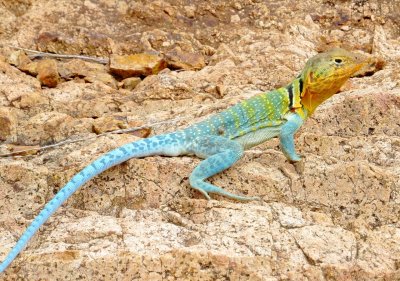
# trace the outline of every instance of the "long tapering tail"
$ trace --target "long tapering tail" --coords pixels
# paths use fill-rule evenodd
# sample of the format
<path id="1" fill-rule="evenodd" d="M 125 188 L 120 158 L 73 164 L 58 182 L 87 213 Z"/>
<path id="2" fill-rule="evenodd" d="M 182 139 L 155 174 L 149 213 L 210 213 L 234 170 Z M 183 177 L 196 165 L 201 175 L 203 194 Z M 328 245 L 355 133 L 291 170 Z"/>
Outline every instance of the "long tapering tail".
<path id="1" fill-rule="evenodd" d="M 8 266 L 24 248 L 36 232 L 57 209 L 80 187 L 94 177 L 113 166 L 115 166 L 131 158 L 138 158 L 153 155 L 161 155 L 176 156 L 186 153 L 185 144 L 185 134 L 181 131 L 169 134 L 156 136 L 148 139 L 144 139 L 124 145 L 105 154 L 90 164 L 73 177 L 55 196 L 52 200 L 48 202 L 45 206 L 35 218 L 0 265 L 0 273 L 4 271 Z"/>

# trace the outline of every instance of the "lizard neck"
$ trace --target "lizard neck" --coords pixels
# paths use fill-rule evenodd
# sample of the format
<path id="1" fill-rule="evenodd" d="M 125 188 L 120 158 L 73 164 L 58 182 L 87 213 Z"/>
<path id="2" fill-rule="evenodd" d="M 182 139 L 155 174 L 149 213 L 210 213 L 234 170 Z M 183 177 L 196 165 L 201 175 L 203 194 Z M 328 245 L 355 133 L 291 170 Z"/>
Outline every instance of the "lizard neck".
<path id="1" fill-rule="evenodd" d="M 310 91 L 305 91 L 305 92 L 302 98 L 301 102 L 303 106 L 309 112 L 310 116 L 315 110 L 318 106 L 331 96 L 324 96 L 322 97 L 317 94 L 319 93 L 314 93 Z"/>
<path id="2" fill-rule="evenodd" d="M 302 107 L 302 102 L 301 104 L 302 97 L 304 90 L 304 81 L 302 77 L 298 77 L 295 79 L 289 84 L 285 87 L 287 91 L 288 95 L 289 103 L 289 108 L 290 110 L 300 108 Z"/>
<path id="3" fill-rule="evenodd" d="M 305 108 L 312 114 L 318 106 L 335 94 L 340 91 L 340 86 L 338 87 L 337 85 L 341 85 L 345 82 L 342 83 L 339 79 L 336 84 L 332 84 L 327 87 L 316 88 L 314 87 L 305 87 L 304 93 L 303 94 L 301 98 L 301 103 L 303 106 Z"/>
<path id="4" fill-rule="evenodd" d="M 317 79 L 313 76 L 317 76 L 311 72 L 304 72 L 301 79 L 304 81 L 304 86 L 301 95 L 301 103 L 304 108 L 308 111 L 310 116 L 318 106 L 335 94 L 340 91 L 340 87 L 345 83 L 348 78 L 346 77 L 338 77 L 333 75 L 329 76 L 324 79 Z"/>
<path id="5" fill-rule="evenodd" d="M 287 94 L 288 100 L 288 107 L 291 112 L 296 112 L 304 121 L 310 114 L 310 110 L 304 107 L 302 100 L 305 92 L 305 88 L 304 81 L 303 77 L 301 75 L 297 77 L 292 81 L 292 82 L 285 87 L 279 89 L 278 91 L 284 92 Z"/>

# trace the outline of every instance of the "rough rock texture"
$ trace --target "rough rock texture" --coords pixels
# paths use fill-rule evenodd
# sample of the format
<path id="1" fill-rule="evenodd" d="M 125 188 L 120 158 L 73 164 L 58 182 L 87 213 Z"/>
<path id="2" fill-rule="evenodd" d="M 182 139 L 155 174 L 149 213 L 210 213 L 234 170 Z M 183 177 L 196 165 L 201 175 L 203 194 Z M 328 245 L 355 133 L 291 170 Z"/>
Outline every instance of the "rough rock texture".
<path id="1" fill-rule="evenodd" d="M 147 76 L 152 74 L 156 74 L 167 66 L 167 65 L 164 59 L 155 55 L 147 54 L 121 55 L 116 55 L 112 54 L 110 57 L 110 68 L 111 72 L 124 78 L 136 76 Z"/>
<path id="2" fill-rule="evenodd" d="M 40 82 L 42 86 L 44 86 L 52 88 L 56 87 L 59 81 L 59 76 L 56 62 L 53 60 L 47 59 L 43 59 L 45 60 L 42 60 L 38 63 L 37 68 L 38 73 L 37 78 Z"/>
<path id="3" fill-rule="evenodd" d="M 192 53 L 184 52 L 178 47 L 177 47 L 170 51 L 166 54 L 166 58 L 168 59 L 168 67 L 172 69 L 196 70 L 202 69 L 205 65 L 205 63 L 204 56 L 200 54 L 196 54 Z"/>
<path id="4" fill-rule="evenodd" d="M 87 140 L 56 147 L 33 155 L 0 158 L 0 260 L 4 257 L 29 223 L 49 199 L 78 171 L 104 152 L 140 137 L 130 134 L 92 136 L 112 130 L 152 124 L 165 120 L 172 121 L 154 126 L 152 134 L 170 131 L 186 126 L 254 94 L 286 84 L 300 71 L 306 60 L 317 52 L 336 45 L 359 50 L 380 58 L 384 69 L 365 77 L 352 79 L 342 92 L 321 106 L 297 134 L 297 147 L 305 159 L 296 166 L 288 163 L 274 140 L 248 151 L 236 166 L 210 179 L 216 184 L 236 193 L 263 197 L 263 202 L 239 203 L 219 197 L 209 202 L 189 187 L 187 177 L 199 160 L 192 157 L 167 158 L 158 156 L 129 161 L 105 172 L 88 183 L 69 199 L 41 230 L 0 278 L 6 280 L 400 280 L 400 41 L 400 4 L 399 0 L 335 1 L 255 1 L 247 0 L 225 1 L 138 1 L 102 0 L 70 1 L 22 0 L 4 2 L 0 7 L 0 41 L 0 154 L 16 146 L 41 146 L 82 138 Z M 102 57 L 140 53 L 162 55 L 177 49 L 189 54 L 203 54 L 206 66 L 198 71 L 171 71 L 166 69 L 155 75 L 146 76 L 133 90 L 117 88 L 119 77 L 93 75 L 103 67 L 82 62 L 64 61 L 57 63 L 63 79 L 55 88 L 42 88 L 38 80 L 26 73 L 9 64 L 8 60 L 15 51 L 6 44 L 48 52 Z M 27 63 L 26 58 L 13 56 L 14 63 Z"/>

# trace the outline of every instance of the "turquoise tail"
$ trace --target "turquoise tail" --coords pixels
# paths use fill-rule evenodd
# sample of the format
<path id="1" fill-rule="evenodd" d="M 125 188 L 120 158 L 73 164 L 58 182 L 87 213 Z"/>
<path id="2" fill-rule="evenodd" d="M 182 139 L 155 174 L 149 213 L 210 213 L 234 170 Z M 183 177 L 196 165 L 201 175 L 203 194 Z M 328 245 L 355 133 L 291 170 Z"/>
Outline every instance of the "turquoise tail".
<path id="1" fill-rule="evenodd" d="M 144 139 L 124 145 L 105 154 L 90 164 L 73 177 L 45 206 L 35 218 L 19 239 L 14 247 L 9 253 L 0 265 L 0 273 L 4 271 L 9 265 L 24 248 L 36 232 L 59 207 L 80 187 L 97 175 L 108 169 L 132 158 L 138 158 L 153 155 L 158 155 L 177 156 L 185 153 L 185 135 L 182 131 L 169 134 L 156 136 L 148 139 Z"/>

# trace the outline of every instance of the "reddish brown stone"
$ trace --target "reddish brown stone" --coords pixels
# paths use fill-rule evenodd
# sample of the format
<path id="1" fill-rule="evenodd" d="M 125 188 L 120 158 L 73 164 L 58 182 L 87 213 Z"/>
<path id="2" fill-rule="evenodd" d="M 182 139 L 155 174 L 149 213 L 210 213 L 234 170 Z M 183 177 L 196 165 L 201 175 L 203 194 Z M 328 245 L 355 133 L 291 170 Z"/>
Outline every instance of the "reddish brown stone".
<path id="1" fill-rule="evenodd" d="M 111 72 L 125 78 L 136 76 L 147 76 L 153 74 L 157 74 L 161 70 L 167 67 L 167 65 L 164 59 L 158 56 L 154 55 L 141 53 L 142 54 L 126 55 L 111 55 L 110 60 L 110 68 Z"/>
<path id="2" fill-rule="evenodd" d="M 42 86 L 50 87 L 51 88 L 56 87 L 59 81 L 59 74 L 58 74 L 56 61 L 51 59 L 46 59 L 41 61 L 40 61 L 37 66 L 38 73 L 37 78 L 41 83 Z"/>
<path id="3" fill-rule="evenodd" d="M 166 55 L 167 62 L 169 68 L 173 69 L 196 70 L 202 69 L 205 65 L 205 63 L 204 56 L 200 54 L 185 52 L 183 51 L 179 48 L 174 48 L 173 50 L 169 51 Z"/>
<path id="4" fill-rule="evenodd" d="M 11 135 L 12 131 L 12 122 L 9 116 L 6 116 L 8 115 L 3 113 L 5 112 L 0 111 L 0 141 L 4 141 Z"/>

